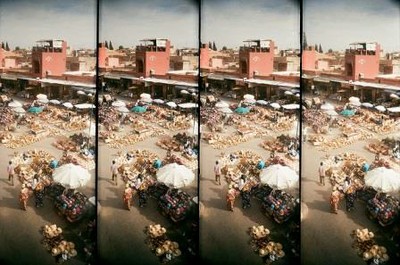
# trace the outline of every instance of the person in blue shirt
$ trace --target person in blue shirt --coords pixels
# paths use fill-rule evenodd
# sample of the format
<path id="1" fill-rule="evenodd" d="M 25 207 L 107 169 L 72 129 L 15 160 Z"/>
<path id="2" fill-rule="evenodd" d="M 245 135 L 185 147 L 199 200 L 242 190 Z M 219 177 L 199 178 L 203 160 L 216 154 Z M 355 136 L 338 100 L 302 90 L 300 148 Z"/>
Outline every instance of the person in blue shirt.
<path id="1" fill-rule="evenodd" d="M 364 162 L 362 166 L 362 170 L 363 172 L 367 172 L 368 171 L 370 166 L 369 165 L 367 162 Z"/>
<path id="2" fill-rule="evenodd" d="M 56 159 L 52 159 L 50 163 L 50 168 L 55 169 L 58 165 L 58 161 Z"/>

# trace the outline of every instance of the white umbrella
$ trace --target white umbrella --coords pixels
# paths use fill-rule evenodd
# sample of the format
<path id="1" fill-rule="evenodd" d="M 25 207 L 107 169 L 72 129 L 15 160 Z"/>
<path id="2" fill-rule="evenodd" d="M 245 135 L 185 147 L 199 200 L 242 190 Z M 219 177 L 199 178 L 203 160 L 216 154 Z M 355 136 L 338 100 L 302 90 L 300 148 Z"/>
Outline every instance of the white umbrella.
<path id="1" fill-rule="evenodd" d="M 49 99 L 49 103 L 51 103 L 57 105 L 61 103 L 59 100 L 55 99 L 51 99 L 50 101 Z"/>
<path id="2" fill-rule="evenodd" d="M 216 103 L 215 106 L 215 107 L 220 108 L 225 108 L 229 107 L 229 104 L 227 102 L 223 101 L 220 101 Z"/>
<path id="3" fill-rule="evenodd" d="M 287 166 L 283 166 L 279 164 L 275 164 L 263 169 L 260 174 L 260 182 L 268 185 L 273 188 L 280 189 L 289 189 L 294 187 L 298 184 L 299 176 L 294 170 Z"/>
<path id="4" fill-rule="evenodd" d="M 257 101 L 253 98 L 254 99 L 244 99 L 245 104 L 246 103 L 255 104 L 256 102 Z"/>
<path id="5" fill-rule="evenodd" d="M 140 98 L 151 98 L 151 95 L 147 93 L 142 93 L 140 96 Z"/>
<path id="6" fill-rule="evenodd" d="M 368 171 L 364 179 L 366 185 L 371 187 L 378 191 L 384 192 L 386 193 L 391 192 L 395 192 L 400 190 L 400 174 L 392 169 L 389 169 L 385 167 L 380 167 L 370 170 L 372 171 Z"/>
<path id="7" fill-rule="evenodd" d="M 73 107 L 72 103 L 68 102 L 66 102 L 62 104 L 64 107 L 69 108 L 73 108 Z"/>
<path id="8" fill-rule="evenodd" d="M 46 99 L 38 99 L 37 101 L 41 103 L 45 104 L 49 103 L 49 101 L 46 97 Z"/>
<path id="9" fill-rule="evenodd" d="M 172 163 L 164 166 L 159 169 L 157 173 L 157 180 L 161 182 L 170 187 L 176 188 L 180 188 L 188 185 L 194 181 L 195 177 L 194 173 L 188 168 L 186 166 L 180 165 L 176 163 Z"/>
<path id="10" fill-rule="evenodd" d="M 377 106 L 374 108 L 377 109 L 379 111 L 383 112 L 387 109 L 383 106 L 381 105 Z"/>
<path id="11" fill-rule="evenodd" d="M 254 99 L 254 95 L 248 94 L 246 94 L 242 97 L 245 99 Z"/>
<path id="12" fill-rule="evenodd" d="M 151 103 L 153 100 L 150 98 L 141 98 L 140 101 L 142 102 Z"/>
<path id="13" fill-rule="evenodd" d="M 226 107 L 227 108 L 220 108 L 218 109 L 220 112 L 228 114 L 232 114 L 233 112 L 230 108 Z"/>
<path id="14" fill-rule="evenodd" d="M 191 93 L 192 96 L 196 96 L 197 94 L 193 92 L 194 93 Z"/>
<path id="15" fill-rule="evenodd" d="M 85 95 L 85 92 L 83 91 L 77 91 L 77 94 L 80 95 Z"/>
<path id="16" fill-rule="evenodd" d="M 53 173 L 53 179 L 54 181 L 59 183 L 67 188 L 74 189 L 84 186 L 85 186 L 90 179 L 91 177 L 89 171 L 81 166 L 70 163 L 61 166 L 55 169 Z"/>
<path id="17" fill-rule="evenodd" d="M 37 94 L 36 97 L 38 99 L 47 99 L 47 95 L 43 94 Z"/>
<path id="18" fill-rule="evenodd" d="M 390 98 L 399 99 L 400 97 L 396 94 L 390 94 Z"/>
<path id="19" fill-rule="evenodd" d="M 122 113 L 127 113 L 131 111 L 127 108 L 128 107 L 123 106 L 116 109 L 118 110 L 118 111 Z"/>
<path id="20" fill-rule="evenodd" d="M 285 104 L 287 105 L 282 105 L 282 108 L 291 110 L 295 109 L 299 109 L 300 107 L 300 105 L 298 104 Z"/>
<path id="21" fill-rule="evenodd" d="M 284 94 L 287 95 L 292 95 L 294 94 L 290 91 L 285 91 Z"/>
<path id="22" fill-rule="evenodd" d="M 177 106 L 178 105 L 174 102 L 168 102 L 165 104 L 172 108 L 176 108 Z"/>
<path id="23" fill-rule="evenodd" d="M 277 103 L 271 103 L 270 106 L 276 109 L 279 109 L 281 106 Z"/>
<path id="24" fill-rule="evenodd" d="M 191 94 L 186 90 L 181 90 L 180 93 L 183 94 Z"/>
<path id="25" fill-rule="evenodd" d="M 349 98 L 349 101 L 352 102 L 359 102 L 360 100 L 360 98 L 352 96 L 352 97 Z"/>
<path id="26" fill-rule="evenodd" d="M 262 105 L 266 105 L 269 103 L 267 101 L 263 100 L 257 100 L 256 103 Z"/>
<path id="27" fill-rule="evenodd" d="M 179 107 L 184 108 L 197 108 L 198 106 L 198 104 L 194 103 L 190 103 L 191 102 L 187 103 L 182 103 L 178 105 Z"/>
<path id="28" fill-rule="evenodd" d="M 326 103 L 320 106 L 322 107 L 319 107 L 323 110 L 334 110 L 335 108 L 332 104 L 328 103 Z"/>
<path id="29" fill-rule="evenodd" d="M 399 106 L 397 107 L 388 108 L 386 109 L 390 112 L 397 112 L 395 113 L 400 112 L 400 107 Z"/>
<path id="30" fill-rule="evenodd" d="M 164 102 L 164 100 L 160 99 L 154 99 L 153 102 L 159 104 L 163 104 Z"/>
<path id="31" fill-rule="evenodd" d="M 372 108 L 373 106 L 373 104 L 368 102 L 364 102 L 360 104 L 365 107 Z"/>
<path id="32" fill-rule="evenodd" d="M 350 101 L 349 104 L 355 106 L 361 106 L 362 103 L 359 101 Z"/>
<path id="33" fill-rule="evenodd" d="M 112 104 L 111 105 L 115 107 L 122 107 L 126 106 L 125 102 L 117 100 L 117 101 L 112 102 Z"/>
<path id="34" fill-rule="evenodd" d="M 91 109 L 95 108 L 95 106 L 96 105 L 87 103 L 83 103 L 81 104 L 76 104 L 75 107 L 79 109 L 88 109 L 92 108 Z"/>
<path id="35" fill-rule="evenodd" d="M 18 101 L 14 101 L 16 100 L 9 102 L 8 105 L 9 107 L 14 108 L 21 107 L 23 106 L 22 103 L 21 103 Z"/>
<path id="36" fill-rule="evenodd" d="M 18 108 L 13 108 L 13 111 L 17 113 L 25 113 L 26 112 L 25 109 L 24 109 L 21 107 L 16 107 Z"/>

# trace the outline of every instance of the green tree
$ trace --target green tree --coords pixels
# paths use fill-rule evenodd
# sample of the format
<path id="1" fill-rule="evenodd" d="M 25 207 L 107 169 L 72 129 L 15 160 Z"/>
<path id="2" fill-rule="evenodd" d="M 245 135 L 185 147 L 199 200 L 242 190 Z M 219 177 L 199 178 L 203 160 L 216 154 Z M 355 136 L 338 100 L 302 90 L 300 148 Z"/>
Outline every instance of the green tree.
<path id="1" fill-rule="evenodd" d="M 319 50 L 318 48 L 319 53 L 323 53 L 323 50 L 321 44 L 319 44 Z"/>
<path id="2" fill-rule="evenodd" d="M 125 48 L 121 45 L 120 44 L 118 49 L 121 50 Z"/>
<path id="3" fill-rule="evenodd" d="M 306 50 L 308 47 L 308 45 L 305 32 L 303 32 L 303 40 L 302 47 L 303 45 L 303 50 Z"/>
<path id="4" fill-rule="evenodd" d="M 330 48 L 328 51 L 328 53 L 333 53 L 333 49 Z"/>
<path id="5" fill-rule="evenodd" d="M 212 44 L 210 40 L 208 46 L 211 50 L 213 46 L 212 45 Z"/>
<path id="6" fill-rule="evenodd" d="M 109 46 L 108 43 L 109 42 L 105 41 L 105 48 L 107 48 L 108 50 Z"/>
<path id="7" fill-rule="evenodd" d="M 10 51 L 9 44 L 8 46 L 8 42 L 6 42 L 5 50 L 8 51 Z"/>
<path id="8" fill-rule="evenodd" d="M 1 48 L 4 49 L 5 49 L 5 45 L 3 41 L 1 44 Z"/>
<path id="9" fill-rule="evenodd" d="M 18 47 L 17 45 L 15 48 L 15 51 L 19 51 L 20 49 L 19 45 Z"/>
<path id="10" fill-rule="evenodd" d="M 109 48 L 110 50 L 114 50 L 111 40 L 109 42 Z"/>
<path id="11" fill-rule="evenodd" d="M 224 45 L 222 48 L 223 51 L 226 51 L 227 49 L 226 45 L 225 47 Z"/>
<path id="12" fill-rule="evenodd" d="M 318 45 L 316 43 L 314 47 L 315 51 L 318 51 Z"/>
<path id="13" fill-rule="evenodd" d="M 217 51 L 217 48 L 214 40 L 212 48 L 214 51 Z"/>

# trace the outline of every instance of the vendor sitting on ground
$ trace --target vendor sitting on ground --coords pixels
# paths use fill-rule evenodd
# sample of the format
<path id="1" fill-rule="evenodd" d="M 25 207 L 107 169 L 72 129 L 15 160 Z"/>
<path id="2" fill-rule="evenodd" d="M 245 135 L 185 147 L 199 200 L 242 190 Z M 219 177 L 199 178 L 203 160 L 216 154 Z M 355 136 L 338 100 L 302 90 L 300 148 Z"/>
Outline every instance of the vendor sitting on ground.
<path id="1" fill-rule="evenodd" d="M 131 202 L 133 197 L 133 194 L 132 189 L 129 184 L 126 184 L 126 187 L 124 191 L 123 198 L 124 203 L 128 210 L 130 210 L 131 206 Z"/>

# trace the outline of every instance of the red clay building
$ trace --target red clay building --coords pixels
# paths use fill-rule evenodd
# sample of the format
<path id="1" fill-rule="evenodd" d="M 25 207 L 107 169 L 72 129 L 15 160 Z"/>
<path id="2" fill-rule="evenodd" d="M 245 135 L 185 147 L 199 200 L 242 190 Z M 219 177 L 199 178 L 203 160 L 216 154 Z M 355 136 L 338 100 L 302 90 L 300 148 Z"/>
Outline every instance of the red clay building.
<path id="1" fill-rule="evenodd" d="M 42 40 L 37 42 L 37 44 L 32 50 L 32 72 L 34 76 L 38 77 L 43 78 L 47 76 L 61 76 L 66 70 L 66 55 L 67 43 L 62 40 Z"/>
<path id="2" fill-rule="evenodd" d="M 350 44 L 350 48 L 346 50 L 345 59 L 345 75 L 347 79 L 352 80 L 359 80 L 360 78 L 369 79 L 374 79 L 379 73 L 380 47 L 379 43 L 371 43 L 361 42 L 359 43 L 354 43 Z"/>
<path id="3" fill-rule="evenodd" d="M 163 39 L 157 38 L 155 39 L 148 39 L 142 40 L 143 44 L 136 46 L 136 70 L 138 74 L 144 77 L 147 77 L 155 75 L 160 76 L 165 75 L 169 71 L 170 59 L 170 41 L 167 39 Z"/>
<path id="4" fill-rule="evenodd" d="M 239 72 L 243 77 L 252 78 L 255 76 L 266 76 L 270 75 L 273 71 L 274 59 L 274 42 L 271 40 L 246 40 L 244 46 L 240 47 L 239 54 Z"/>

